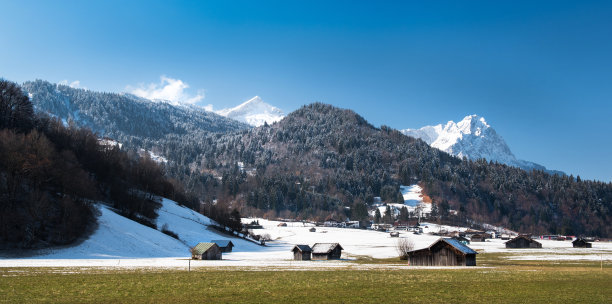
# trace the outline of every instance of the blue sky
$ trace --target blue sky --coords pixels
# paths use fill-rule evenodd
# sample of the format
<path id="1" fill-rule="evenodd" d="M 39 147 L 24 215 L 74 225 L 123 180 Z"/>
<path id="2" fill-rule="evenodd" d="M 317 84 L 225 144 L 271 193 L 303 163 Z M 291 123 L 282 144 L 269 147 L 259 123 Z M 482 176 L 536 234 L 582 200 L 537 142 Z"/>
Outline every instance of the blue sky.
<path id="1" fill-rule="evenodd" d="M 469 114 L 480 114 L 504 137 L 517 157 L 587 178 L 612 181 L 612 37 L 612 1 L 417 1 L 400 4 L 358 1 L 216 1 L 0 1 L 4 16 L 0 20 L 0 77 L 19 82 L 40 78 L 54 82 L 67 81 L 94 90 L 110 91 L 153 90 L 169 84 L 169 95 L 219 109 L 235 105 L 256 95 L 288 112 L 313 101 L 319 101 L 354 110 L 376 125 L 385 124 L 398 129 L 413 128 L 460 119 Z"/>

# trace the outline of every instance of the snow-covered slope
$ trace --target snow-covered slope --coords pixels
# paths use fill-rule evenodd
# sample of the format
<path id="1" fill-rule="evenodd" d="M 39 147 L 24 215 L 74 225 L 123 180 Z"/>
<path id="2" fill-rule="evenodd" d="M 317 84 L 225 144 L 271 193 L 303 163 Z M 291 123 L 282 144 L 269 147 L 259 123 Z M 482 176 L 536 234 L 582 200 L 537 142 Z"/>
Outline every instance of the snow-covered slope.
<path id="1" fill-rule="evenodd" d="M 283 111 L 266 103 L 259 97 L 255 96 L 249 100 L 233 108 L 216 111 L 217 114 L 243 122 L 253 126 L 260 126 L 267 122 L 269 124 L 281 120 L 285 115 Z"/>
<path id="2" fill-rule="evenodd" d="M 426 215 L 431 213 L 432 206 L 431 203 L 428 203 L 423 200 L 422 188 L 417 184 L 409 186 L 400 186 L 400 191 L 404 199 L 404 204 L 395 204 L 391 203 L 385 204 L 390 206 L 394 216 L 400 215 L 400 210 L 402 207 L 406 207 L 408 211 L 414 214 Z M 381 205 L 377 207 L 382 215 L 385 213 L 386 209 L 385 205 Z M 371 216 L 375 216 L 375 210 L 371 210 L 370 213 Z"/>
<path id="3" fill-rule="evenodd" d="M 501 136 L 488 124 L 484 118 L 477 115 L 469 115 L 457 123 L 450 121 L 444 125 L 426 126 L 419 129 L 405 129 L 401 131 L 403 134 L 417 138 L 420 138 L 433 147 L 437 148 L 450 154 L 460 157 L 466 157 L 473 160 L 482 158 L 529 170 L 535 169 L 540 170 L 547 170 L 544 166 L 528 161 L 517 159 Z"/>
<path id="4" fill-rule="evenodd" d="M 229 239 L 235 244 L 234 251 L 254 251 L 261 250 L 259 246 L 250 242 L 220 234 L 213 230 L 208 229 L 208 225 L 212 223 L 210 219 L 192 210 L 178 205 L 171 200 L 163 199 L 162 206 L 158 211 L 157 227 L 161 230 L 164 226 L 178 235 L 179 241 L 159 231 L 135 222 L 120 215 L 103 205 L 98 206 L 101 214 L 98 218 L 98 226 L 95 232 L 86 240 L 76 246 L 44 251 L 34 258 L 41 259 L 102 259 L 135 258 L 186 257 L 190 255 L 189 248 L 200 242 L 208 242 L 212 240 Z"/>

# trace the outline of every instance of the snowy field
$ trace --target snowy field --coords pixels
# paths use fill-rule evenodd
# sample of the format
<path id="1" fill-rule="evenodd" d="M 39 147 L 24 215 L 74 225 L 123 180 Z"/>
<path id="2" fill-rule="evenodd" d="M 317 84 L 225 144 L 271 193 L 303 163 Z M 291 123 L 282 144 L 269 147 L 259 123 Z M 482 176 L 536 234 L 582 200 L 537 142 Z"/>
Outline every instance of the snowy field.
<path id="1" fill-rule="evenodd" d="M 42 251 L 37 256 L 15 259 L 0 258 L 0 267 L 98 267 L 119 268 L 142 267 L 149 268 L 226 267 L 290 269 L 334 269 L 340 267 L 348 267 L 357 269 L 402 268 L 409 266 L 399 264 L 360 264 L 350 262 L 360 258 L 390 258 L 397 257 L 396 246 L 398 239 L 390 237 L 389 233 L 358 229 L 325 227 L 317 227 L 315 232 L 308 231 L 314 225 L 298 222 L 288 222 L 286 227 L 278 227 L 279 222 L 257 219 L 264 228 L 252 230 L 257 234 L 269 234 L 272 239 L 265 247 L 237 238 L 228 237 L 208 228 L 210 219 L 189 209 L 182 207 L 171 201 L 163 199 L 157 222 L 158 230 L 165 224 L 169 230 L 178 234 L 180 241 L 153 229 L 139 224 L 121 216 L 104 206 L 100 206 L 101 215 L 98 220 L 99 226 L 89 239 L 73 247 Z M 573 248 L 570 241 L 542 240 L 543 249 L 506 249 L 503 240 L 495 239 L 484 242 L 475 242 L 468 245 L 480 253 L 497 252 L 512 253 L 507 259 L 525 260 L 612 261 L 612 243 L 602 242 L 594 242 L 591 249 Z M 306 244 L 311 246 L 315 243 L 339 243 L 344 249 L 341 261 L 293 261 L 291 249 L 297 244 Z M 200 242 L 208 242 L 217 239 L 230 239 L 235 245 L 232 253 L 223 253 L 223 261 L 189 261 L 189 248 Z M 411 238 L 415 249 L 426 248 L 439 238 L 426 233 L 444 230 L 451 231 L 458 228 L 424 223 L 424 234 L 417 235 L 404 231 L 400 231 L 400 238 Z M 243 219 L 245 223 L 255 219 Z"/>

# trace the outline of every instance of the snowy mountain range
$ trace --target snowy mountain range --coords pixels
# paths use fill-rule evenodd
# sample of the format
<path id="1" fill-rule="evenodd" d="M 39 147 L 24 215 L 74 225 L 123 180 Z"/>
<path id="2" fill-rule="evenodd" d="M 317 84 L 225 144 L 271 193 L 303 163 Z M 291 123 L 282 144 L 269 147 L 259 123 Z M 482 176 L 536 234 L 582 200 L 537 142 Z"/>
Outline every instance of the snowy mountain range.
<path id="1" fill-rule="evenodd" d="M 215 112 L 217 114 L 243 122 L 253 126 L 260 126 L 266 123 L 271 124 L 285 117 L 285 113 L 281 110 L 264 102 L 259 96 L 256 96 L 233 108 L 223 109 Z"/>
<path id="2" fill-rule="evenodd" d="M 547 170 L 544 166 L 528 161 L 517 159 L 508 146 L 503 138 L 486 122 L 485 118 L 475 115 L 469 115 L 457 123 L 450 121 L 444 125 L 440 124 L 433 126 L 426 126 L 419 129 L 408 129 L 400 130 L 403 134 L 421 139 L 431 146 L 461 158 L 464 157 L 474 160 L 482 158 L 493 161 L 528 170 L 544 170 L 553 173 L 561 173 L 561 172 Z"/>

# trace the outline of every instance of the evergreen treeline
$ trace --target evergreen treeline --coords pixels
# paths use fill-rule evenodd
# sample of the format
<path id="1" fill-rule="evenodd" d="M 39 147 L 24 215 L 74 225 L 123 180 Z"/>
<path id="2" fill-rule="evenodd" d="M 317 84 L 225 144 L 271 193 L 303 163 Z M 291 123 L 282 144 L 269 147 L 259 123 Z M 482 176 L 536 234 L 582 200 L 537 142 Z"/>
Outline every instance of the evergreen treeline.
<path id="1" fill-rule="evenodd" d="M 306 106 L 289 115 L 282 122 L 251 129 L 245 127 L 209 128 L 202 122 L 201 131 L 171 132 L 150 139 L 146 133 L 121 127 L 114 122 L 114 107 L 103 105 L 109 97 L 118 98 L 124 95 L 98 93 L 52 85 L 41 91 L 51 94 L 43 99 L 33 85 L 41 86 L 45 81 L 25 84 L 30 90 L 39 111 L 61 103 L 78 104 L 97 104 L 99 116 L 110 117 L 101 121 L 99 127 L 109 135 L 121 132 L 115 138 L 130 148 L 147 148 L 169 159 L 165 167 L 167 173 L 206 204 L 201 210 L 210 215 L 212 209 L 229 210 L 236 208 L 251 214 L 323 220 L 329 218 L 362 220 L 368 218 L 365 208 L 378 195 L 386 202 L 401 201 L 399 186 L 419 182 L 433 201 L 437 215 L 445 220 L 460 223 L 484 222 L 501 225 L 523 232 L 540 233 L 582 234 L 611 236 L 610 226 L 605 224 L 611 219 L 612 184 L 593 181 L 582 181 L 579 177 L 551 175 L 540 171 L 527 172 L 520 169 L 490 162 L 462 160 L 430 147 L 422 141 L 406 136 L 388 127 L 375 128 L 353 112 L 318 103 Z M 154 126 L 168 122 L 180 126 L 183 121 L 168 118 L 173 116 L 167 113 L 147 112 L 150 107 L 157 107 L 155 103 L 134 100 L 126 97 L 122 102 L 148 104 L 138 111 L 142 117 L 135 116 L 137 123 L 130 123 L 146 129 L 148 119 L 155 120 Z M 75 116 L 90 112 L 71 108 Z M 456 216 L 451 216 L 450 209 L 458 212 Z"/>
<path id="2" fill-rule="evenodd" d="M 583 181 L 578 177 L 553 175 L 540 171 L 527 172 L 520 169 L 482 160 L 475 161 L 461 160 L 431 147 L 422 141 L 406 136 L 388 127 L 375 128 L 354 112 L 316 103 L 304 107 L 292 113 L 279 123 L 233 134 L 218 136 L 197 148 L 202 154 L 195 164 L 200 170 L 222 178 L 205 182 L 210 187 L 204 195 L 265 211 L 271 210 L 278 214 L 303 218 L 346 217 L 361 220 L 365 215 L 361 212 L 352 214 L 350 210 L 363 210 L 363 205 L 370 203 L 374 196 L 381 196 L 385 202 L 402 201 L 399 191 L 399 184 L 409 185 L 419 181 L 433 201 L 437 215 L 450 220 L 450 209 L 458 211 L 453 220 L 461 219 L 465 222 L 483 222 L 502 225 L 522 232 L 541 233 L 582 234 L 609 236 L 611 231 L 608 222 L 611 218 L 612 184 L 593 181 Z"/>
<path id="3" fill-rule="evenodd" d="M 89 130 L 72 126 L 66 127 L 61 121 L 43 116 L 35 116 L 32 105 L 27 97 L 16 84 L 0 79 L 0 248 L 31 248 L 70 243 L 81 237 L 95 225 L 95 209 L 92 202 L 105 202 L 127 216 L 152 227 L 159 204 L 153 199 L 153 195 L 163 196 L 194 206 L 198 202 L 187 197 L 175 181 L 167 179 L 159 166 L 146 156 L 140 158 L 135 151 L 121 151 L 117 146 L 101 145 L 96 135 Z"/>
<path id="4" fill-rule="evenodd" d="M 73 88 L 65 85 L 54 84 L 40 80 L 26 82 L 21 86 L 31 97 L 31 101 L 39 112 L 46 112 L 67 122 L 72 121 L 82 127 L 86 127 L 103 136 L 112 138 L 131 148 L 141 148 L 150 150 L 154 147 L 166 145 L 165 141 L 189 136 L 201 137 L 210 133 L 222 133 L 250 128 L 248 125 L 223 117 L 211 112 L 204 111 L 197 107 L 183 106 L 176 106 L 163 102 L 154 102 L 129 94 L 105 93 Z"/>

